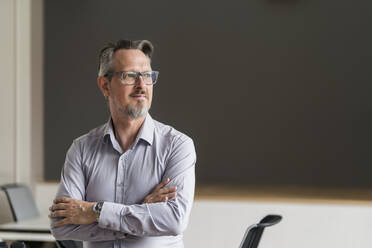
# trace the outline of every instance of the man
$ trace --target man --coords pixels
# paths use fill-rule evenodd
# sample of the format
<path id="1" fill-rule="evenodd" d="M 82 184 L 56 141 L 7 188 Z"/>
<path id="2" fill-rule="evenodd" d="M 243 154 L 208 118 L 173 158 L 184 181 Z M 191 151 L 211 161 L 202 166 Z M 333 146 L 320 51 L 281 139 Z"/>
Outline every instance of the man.
<path id="1" fill-rule="evenodd" d="M 194 171 L 196 156 L 193 142 L 190 138 L 171 127 L 163 124 L 152 119 L 148 112 L 151 106 L 153 86 L 157 80 L 158 72 L 152 70 L 150 62 L 154 46 L 148 41 L 136 41 L 120 40 L 115 44 L 110 44 L 101 50 L 99 58 L 98 86 L 108 102 L 111 118 L 107 123 L 74 140 L 66 156 L 66 160 L 62 171 L 60 185 L 54 204 L 50 207 L 52 222 L 52 232 L 57 240 L 83 240 L 85 247 L 183 247 L 182 234 L 187 225 L 193 201 L 195 180 Z"/>

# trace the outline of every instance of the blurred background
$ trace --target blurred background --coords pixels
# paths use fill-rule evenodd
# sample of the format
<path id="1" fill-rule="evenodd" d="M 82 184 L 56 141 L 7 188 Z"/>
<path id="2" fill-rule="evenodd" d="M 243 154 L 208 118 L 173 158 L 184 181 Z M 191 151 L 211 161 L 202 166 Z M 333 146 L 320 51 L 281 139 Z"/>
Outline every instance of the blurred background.
<path id="1" fill-rule="evenodd" d="M 58 180 L 67 150 L 73 139 L 106 122 L 109 116 L 105 102 L 96 84 L 98 51 L 108 42 L 123 39 L 148 39 L 154 43 L 155 49 L 152 68 L 160 71 L 159 83 L 155 85 L 153 106 L 150 112 L 155 119 L 173 126 L 192 137 L 195 141 L 198 157 L 196 170 L 197 182 L 206 184 L 273 185 L 291 185 L 330 187 L 372 187 L 372 174 L 370 150 L 372 137 L 372 100 L 370 100 L 371 84 L 372 34 L 368 31 L 372 20 L 370 13 L 372 4 L 365 2 L 352 4 L 348 1 L 325 0 L 305 1 L 301 0 L 209 1 L 145 1 L 45 1 L 44 6 L 44 139 L 44 180 Z"/>
<path id="2" fill-rule="evenodd" d="M 66 152 L 73 140 L 107 121 L 110 115 L 96 82 L 99 50 L 108 42 L 120 39 L 149 39 L 155 46 L 152 68 L 160 71 L 159 81 L 154 87 L 154 98 L 150 112 L 153 118 L 170 125 L 193 138 L 198 156 L 196 169 L 197 197 L 209 196 L 226 199 L 265 195 L 270 201 L 281 196 L 304 199 L 314 198 L 370 201 L 372 195 L 371 164 L 372 116 L 371 83 L 372 35 L 370 31 L 372 3 L 367 1 L 321 0 L 185 1 L 143 1 L 85 0 L 78 1 L 2 0 L 0 4 L 1 56 L 1 71 L 3 88 L 0 92 L 1 133 L 0 150 L 0 183 L 24 183 L 32 186 L 37 195 L 58 183 Z"/>

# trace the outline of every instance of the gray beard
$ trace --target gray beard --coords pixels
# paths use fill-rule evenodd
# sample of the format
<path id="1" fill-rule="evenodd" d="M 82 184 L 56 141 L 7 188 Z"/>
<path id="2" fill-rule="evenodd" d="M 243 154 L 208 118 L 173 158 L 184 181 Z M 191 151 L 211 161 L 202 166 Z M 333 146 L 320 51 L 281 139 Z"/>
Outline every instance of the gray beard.
<path id="1" fill-rule="evenodd" d="M 122 112 L 127 116 L 132 119 L 137 119 L 146 116 L 148 112 L 148 110 L 145 105 L 144 107 L 141 103 L 139 106 L 127 106 Z"/>

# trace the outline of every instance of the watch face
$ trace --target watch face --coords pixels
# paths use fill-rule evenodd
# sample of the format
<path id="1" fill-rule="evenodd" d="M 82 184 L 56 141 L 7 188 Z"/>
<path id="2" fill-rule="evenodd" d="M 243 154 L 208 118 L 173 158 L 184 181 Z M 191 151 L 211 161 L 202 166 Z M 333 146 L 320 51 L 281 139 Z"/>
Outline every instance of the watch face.
<path id="1" fill-rule="evenodd" d="M 103 204 L 103 202 L 99 202 L 95 205 L 94 210 L 96 212 L 100 212 L 102 208 Z"/>

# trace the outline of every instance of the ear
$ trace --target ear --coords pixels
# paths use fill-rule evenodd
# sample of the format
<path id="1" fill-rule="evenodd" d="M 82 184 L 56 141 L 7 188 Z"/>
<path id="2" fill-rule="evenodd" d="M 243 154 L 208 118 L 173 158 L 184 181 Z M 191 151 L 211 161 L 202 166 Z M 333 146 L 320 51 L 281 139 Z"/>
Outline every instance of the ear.
<path id="1" fill-rule="evenodd" d="M 110 96 L 109 83 L 110 83 L 107 77 L 103 76 L 100 76 L 97 78 L 97 82 L 98 86 L 106 99 L 108 97 Z"/>

